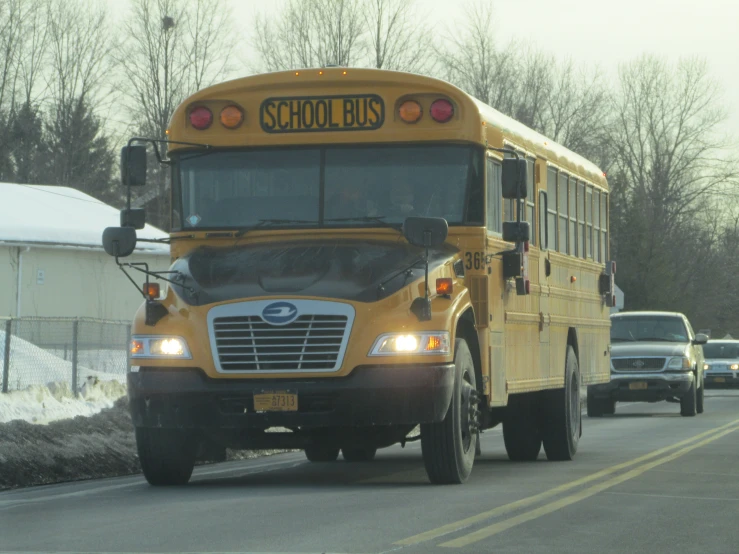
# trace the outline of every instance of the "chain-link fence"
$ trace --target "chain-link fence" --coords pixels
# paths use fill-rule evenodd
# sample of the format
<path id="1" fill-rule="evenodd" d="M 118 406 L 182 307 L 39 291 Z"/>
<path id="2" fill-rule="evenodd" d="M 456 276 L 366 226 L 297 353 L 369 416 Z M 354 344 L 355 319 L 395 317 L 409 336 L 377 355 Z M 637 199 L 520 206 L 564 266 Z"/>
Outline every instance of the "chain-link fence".
<path id="1" fill-rule="evenodd" d="M 81 385 L 89 379 L 116 380 L 123 381 L 128 370 L 128 346 L 131 328 L 130 323 L 82 318 L 12 318 L 0 320 L 0 361 L 2 370 L 0 376 L 0 390 L 4 393 L 14 390 L 22 390 L 33 385 L 68 384 L 76 396 Z"/>

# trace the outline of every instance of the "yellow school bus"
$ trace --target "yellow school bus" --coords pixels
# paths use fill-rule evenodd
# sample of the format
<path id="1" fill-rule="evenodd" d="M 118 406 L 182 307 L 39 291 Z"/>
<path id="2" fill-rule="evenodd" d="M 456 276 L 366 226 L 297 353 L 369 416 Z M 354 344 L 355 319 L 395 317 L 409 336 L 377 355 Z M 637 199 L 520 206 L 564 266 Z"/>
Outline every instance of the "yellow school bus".
<path id="1" fill-rule="evenodd" d="M 120 264 L 147 273 L 144 302 L 134 319 L 128 391 L 143 474 L 152 485 L 187 483 L 197 459 L 223 460 L 226 449 L 302 448 L 311 462 L 371 461 L 379 448 L 419 439 L 427 475 L 432 483 L 463 483 L 472 471 L 480 433 L 502 423 L 506 451 L 512 460 L 534 460 L 543 448 L 549 460 L 571 460 L 581 435 L 580 392 L 584 386 L 609 381 L 609 306 L 612 302 L 614 265 L 608 261 L 608 187 L 604 174 L 592 163 L 478 101 L 447 82 L 423 76 L 382 70 L 330 67 L 255 75 L 212 86 L 187 98 L 172 115 L 165 155 L 156 147 L 156 155 L 172 169 L 171 267 L 166 273 Z M 120 260 L 132 250 L 144 214 L 128 206 L 121 214 L 122 226 L 104 231 L 105 250 Z M 145 183 L 147 145 L 134 138 L 122 151 L 122 177 L 129 190 Z M 169 282 L 161 296 L 156 279 Z"/>

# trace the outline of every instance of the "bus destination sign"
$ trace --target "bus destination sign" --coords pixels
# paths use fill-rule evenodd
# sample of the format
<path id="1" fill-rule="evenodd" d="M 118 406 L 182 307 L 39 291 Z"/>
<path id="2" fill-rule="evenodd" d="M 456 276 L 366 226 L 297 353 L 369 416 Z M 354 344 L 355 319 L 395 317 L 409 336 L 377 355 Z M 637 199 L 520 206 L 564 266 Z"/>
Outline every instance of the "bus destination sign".
<path id="1" fill-rule="evenodd" d="M 265 132 L 272 133 L 319 132 L 342 131 L 373 130 L 380 128 L 384 122 L 385 108 L 383 99 L 377 94 L 364 94 L 358 95 L 283 97 L 273 97 L 265 99 L 260 106 L 260 125 Z"/>

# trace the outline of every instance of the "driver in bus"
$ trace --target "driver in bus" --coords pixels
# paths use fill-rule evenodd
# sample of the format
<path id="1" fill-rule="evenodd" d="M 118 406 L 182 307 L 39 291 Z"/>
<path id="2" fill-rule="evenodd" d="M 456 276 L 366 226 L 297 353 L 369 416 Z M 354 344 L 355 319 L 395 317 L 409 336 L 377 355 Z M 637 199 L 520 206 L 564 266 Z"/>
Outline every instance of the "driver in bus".
<path id="1" fill-rule="evenodd" d="M 403 217 L 414 215 L 415 211 L 414 203 L 415 199 L 414 194 L 414 190 L 412 186 L 406 182 L 401 182 L 397 184 L 391 185 L 390 194 L 390 210 L 393 214 L 402 216 Z"/>

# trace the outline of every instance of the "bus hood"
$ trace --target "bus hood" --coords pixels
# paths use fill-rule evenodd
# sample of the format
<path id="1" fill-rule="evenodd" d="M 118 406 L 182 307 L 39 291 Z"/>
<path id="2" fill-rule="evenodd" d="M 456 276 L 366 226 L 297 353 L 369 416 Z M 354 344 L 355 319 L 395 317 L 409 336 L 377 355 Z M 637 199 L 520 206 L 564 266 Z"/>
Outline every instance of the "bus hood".
<path id="1" fill-rule="evenodd" d="M 225 301 L 270 296 L 306 296 L 366 302 L 373 302 L 384 298 L 423 277 L 422 250 L 405 242 L 394 242 L 351 240 L 313 240 L 302 242 L 271 242 L 228 247 L 200 247 L 175 261 L 170 270 L 180 273 L 171 288 L 187 303 L 196 306 Z M 429 251 L 429 270 L 433 270 L 454 256 L 459 251 L 447 244 Z M 409 268 L 414 262 L 418 262 L 414 268 Z"/>

